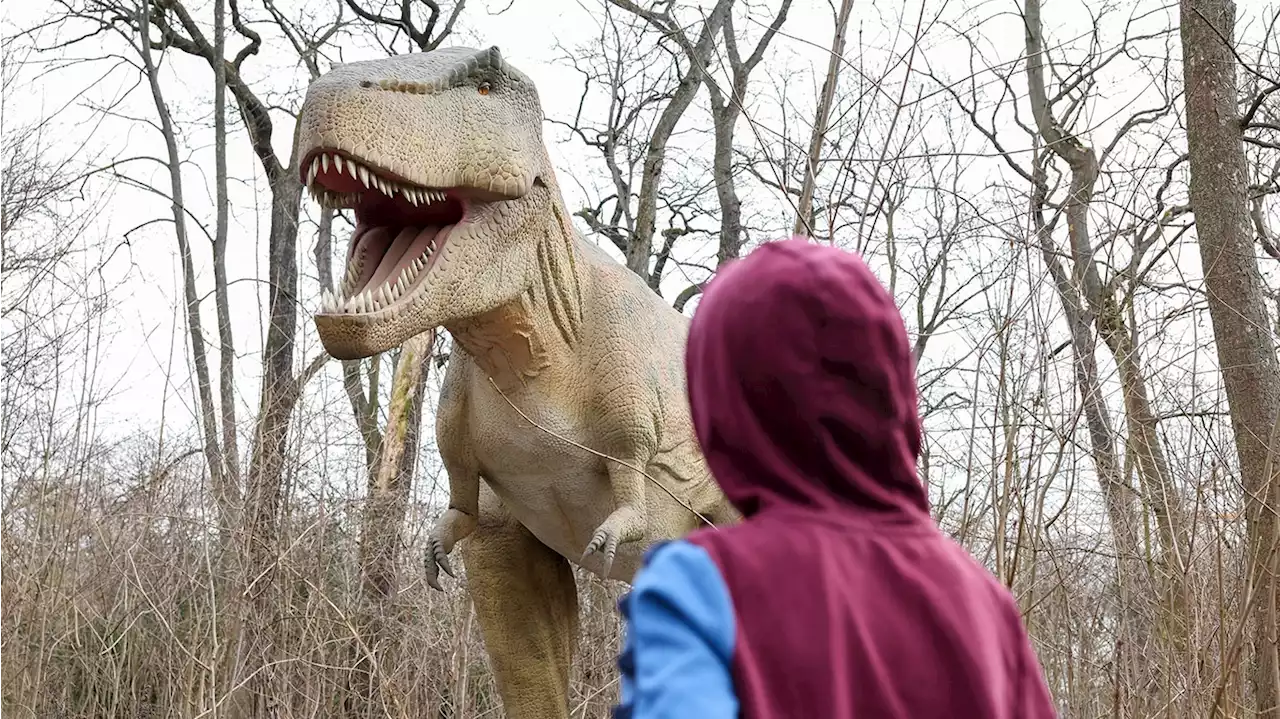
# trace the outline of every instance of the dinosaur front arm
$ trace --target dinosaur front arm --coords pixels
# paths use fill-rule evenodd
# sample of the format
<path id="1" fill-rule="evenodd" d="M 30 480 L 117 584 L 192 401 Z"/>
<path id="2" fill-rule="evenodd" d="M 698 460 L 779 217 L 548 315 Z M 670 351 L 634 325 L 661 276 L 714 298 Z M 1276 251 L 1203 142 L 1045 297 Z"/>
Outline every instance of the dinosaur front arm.
<path id="1" fill-rule="evenodd" d="M 614 508 L 594 533 L 584 552 L 583 561 L 593 554 L 598 554 L 603 561 L 602 576 L 608 576 L 620 544 L 644 539 L 648 528 L 644 470 L 657 451 L 657 424 L 651 407 L 656 399 L 645 391 L 645 385 L 629 372 L 611 374 L 614 383 L 612 387 L 602 387 L 595 409 L 602 414 L 600 444 L 608 458 L 607 469 Z"/>
<path id="2" fill-rule="evenodd" d="M 645 479 L 644 475 L 626 466 L 610 461 L 609 478 L 615 508 L 596 530 L 583 555 L 584 562 L 593 553 L 601 554 L 603 561 L 602 576 L 609 576 L 619 544 L 644 539 L 648 528 L 645 512 Z M 643 460 L 633 457 L 627 464 L 642 466 Z"/>
<path id="3" fill-rule="evenodd" d="M 440 569 L 450 576 L 454 576 L 447 557 L 457 542 L 471 534 L 476 529 L 479 512 L 479 464 L 468 441 L 465 416 L 467 401 L 461 362 L 451 360 L 443 382 L 437 413 L 437 444 L 449 482 L 449 506 L 430 533 L 424 560 L 427 582 L 432 588 L 439 589 L 438 574 Z"/>

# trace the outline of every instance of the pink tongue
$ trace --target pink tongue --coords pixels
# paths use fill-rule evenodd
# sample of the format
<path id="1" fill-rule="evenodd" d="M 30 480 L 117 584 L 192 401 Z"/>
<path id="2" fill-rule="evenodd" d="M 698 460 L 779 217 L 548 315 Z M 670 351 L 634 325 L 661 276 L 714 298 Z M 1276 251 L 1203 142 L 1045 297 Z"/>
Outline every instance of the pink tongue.
<path id="1" fill-rule="evenodd" d="M 364 287 L 375 290 L 388 280 L 394 283 L 415 258 L 422 256 L 439 231 L 439 227 L 430 226 L 425 228 L 407 227 L 401 230 L 387 251 L 372 277 Z"/>
<path id="2" fill-rule="evenodd" d="M 413 243 L 409 248 L 404 259 L 406 260 L 405 265 L 407 266 L 409 262 L 423 255 L 427 249 L 432 243 L 441 229 L 439 226 L 429 226 L 422 228 L 417 235 Z"/>
<path id="3" fill-rule="evenodd" d="M 418 232 L 418 228 L 412 227 L 405 227 L 397 235 L 384 255 L 373 275 L 366 285 L 367 288 L 376 290 L 383 282 L 390 278 L 394 280 L 398 272 L 398 266 L 408 247 Z"/>

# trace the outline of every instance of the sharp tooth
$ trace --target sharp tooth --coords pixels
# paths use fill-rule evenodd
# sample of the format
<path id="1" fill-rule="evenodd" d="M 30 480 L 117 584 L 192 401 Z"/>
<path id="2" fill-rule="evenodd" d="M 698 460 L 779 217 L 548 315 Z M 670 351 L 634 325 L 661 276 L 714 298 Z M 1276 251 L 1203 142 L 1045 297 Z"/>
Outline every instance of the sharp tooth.
<path id="1" fill-rule="evenodd" d="M 338 155 L 334 155 L 334 163 L 337 173 L 342 174 L 344 166 L 344 161 L 342 157 Z"/>
<path id="2" fill-rule="evenodd" d="M 416 192 L 410 190 L 405 193 L 406 198 L 410 203 L 410 204 L 416 207 L 418 204 Z"/>
<path id="3" fill-rule="evenodd" d="M 380 288 L 380 298 L 381 304 L 386 305 L 391 304 L 393 297 L 392 290 L 388 283 L 384 283 Z"/>
<path id="4" fill-rule="evenodd" d="M 328 154 L 322 154 L 321 157 L 322 167 L 323 171 L 327 173 L 329 169 L 330 163 L 330 159 Z"/>
<path id="5" fill-rule="evenodd" d="M 368 171 L 363 165 L 358 167 L 359 178 L 366 187 L 366 188 L 370 188 L 370 176 Z"/>

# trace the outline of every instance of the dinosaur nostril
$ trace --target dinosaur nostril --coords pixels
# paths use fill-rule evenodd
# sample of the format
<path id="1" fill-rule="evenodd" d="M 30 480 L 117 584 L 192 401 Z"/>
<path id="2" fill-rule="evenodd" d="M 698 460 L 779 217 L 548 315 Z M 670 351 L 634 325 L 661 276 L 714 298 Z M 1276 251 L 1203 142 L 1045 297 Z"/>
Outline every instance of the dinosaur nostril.
<path id="1" fill-rule="evenodd" d="M 369 80 L 364 80 L 359 83 L 361 88 L 369 88 L 374 86 L 373 82 Z"/>

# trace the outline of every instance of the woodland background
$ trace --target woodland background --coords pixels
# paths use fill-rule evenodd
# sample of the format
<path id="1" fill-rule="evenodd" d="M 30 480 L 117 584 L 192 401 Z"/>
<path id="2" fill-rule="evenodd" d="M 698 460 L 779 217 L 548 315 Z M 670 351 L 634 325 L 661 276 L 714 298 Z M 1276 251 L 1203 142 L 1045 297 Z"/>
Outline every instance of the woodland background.
<path id="1" fill-rule="evenodd" d="M 718 264 L 796 230 L 865 254 L 897 299 L 914 341 L 927 441 L 920 467 L 938 522 L 1016 592 L 1063 717 L 1280 717 L 1277 647 L 1280 444 L 1280 36 L 1276 3 L 1217 0 L 912 0 L 902 3 L 622 0 L 459 2 L 400 0 L 57 0 L 6 7 L 3 60 L 2 537 L 3 712 L 14 717 L 501 716 L 462 576 L 435 593 L 421 581 L 422 534 L 444 507 L 432 417 L 447 335 L 413 367 L 396 352 L 353 363 L 326 358 L 309 319 L 344 255 L 351 217 L 319 211 L 298 185 L 292 127 L 307 83 L 337 62 L 457 44 L 501 46 L 507 59 L 533 76 L 544 99 L 545 134 L 578 226 L 687 315 Z M 580 573 L 583 633 L 574 681 L 574 716 L 603 717 L 616 697 L 617 586 Z M 394 405 L 389 389 L 396 374 L 416 382 L 408 405 Z"/>

